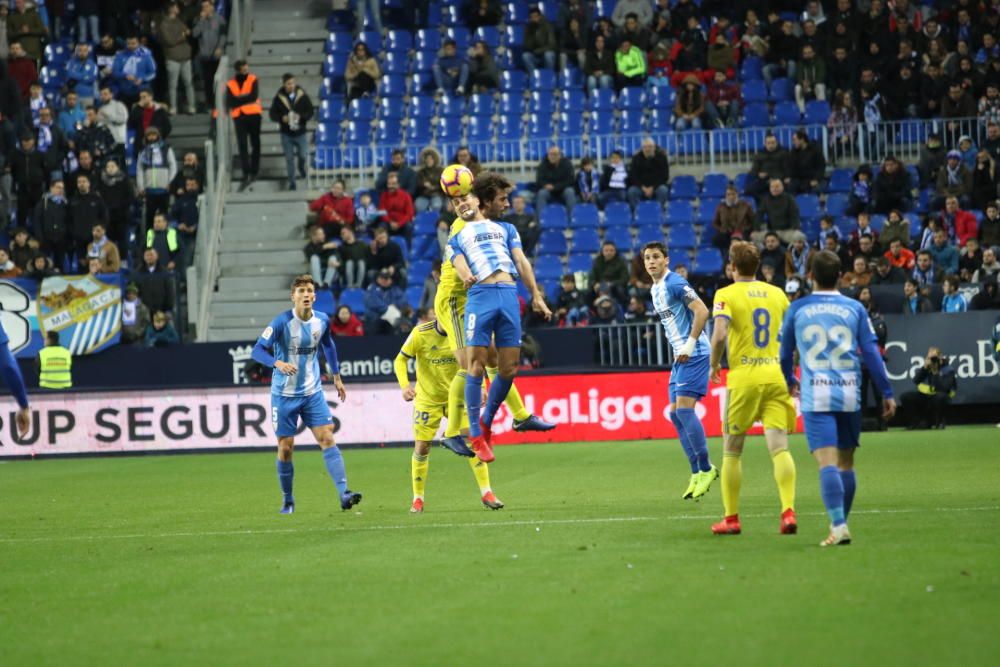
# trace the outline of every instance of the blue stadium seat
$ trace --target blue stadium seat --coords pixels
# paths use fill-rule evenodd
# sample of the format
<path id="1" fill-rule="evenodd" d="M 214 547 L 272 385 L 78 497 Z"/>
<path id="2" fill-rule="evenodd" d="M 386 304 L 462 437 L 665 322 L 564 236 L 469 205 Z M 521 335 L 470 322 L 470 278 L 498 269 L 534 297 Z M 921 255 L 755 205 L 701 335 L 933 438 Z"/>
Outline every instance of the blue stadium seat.
<path id="1" fill-rule="evenodd" d="M 384 120 L 393 119 L 397 121 L 405 116 L 405 103 L 402 97 L 381 97 L 379 100 L 378 118 Z"/>
<path id="2" fill-rule="evenodd" d="M 407 271 L 407 278 L 409 283 L 422 285 L 431 272 L 432 266 L 430 261 L 424 260 L 410 261 Z"/>
<path id="3" fill-rule="evenodd" d="M 586 96 L 582 90 L 563 90 L 559 97 L 558 110 L 563 113 L 582 114 L 586 104 Z"/>
<path id="4" fill-rule="evenodd" d="M 429 72 L 414 72 L 410 78 L 410 95 L 421 95 L 433 92 L 435 89 L 435 83 L 432 74 Z"/>
<path id="5" fill-rule="evenodd" d="M 357 146 L 371 143 L 371 139 L 372 131 L 370 121 L 350 121 L 344 131 L 344 139 L 346 143 Z"/>
<path id="6" fill-rule="evenodd" d="M 398 118 L 379 121 L 377 125 L 375 139 L 378 144 L 396 146 L 402 143 L 403 133 L 403 126 Z"/>
<path id="7" fill-rule="evenodd" d="M 563 90 L 573 90 L 582 92 L 584 81 L 584 76 L 581 70 L 573 66 L 569 66 L 560 70 L 558 80 L 558 87 Z"/>
<path id="8" fill-rule="evenodd" d="M 524 25 L 508 23 L 501 33 L 501 44 L 507 52 L 512 52 L 516 55 L 521 53 L 523 46 L 525 34 L 525 29 Z"/>
<path id="9" fill-rule="evenodd" d="M 701 196 L 703 197 L 719 199 L 724 198 L 726 189 L 728 186 L 729 179 L 725 174 L 709 173 L 703 177 Z"/>
<path id="10" fill-rule="evenodd" d="M 813 244 L 818 242 L 820 228 L 819 219 L 807 219 L 801 221 L 801 231 L 806 235 L 808 243 Z"/>
<path id="11" fill-rule="evenodd" d="M 344 107 L 343 100 L 339 98 L 321 100 L 319 104 L 319 112 L 318 119 L 320 123 L 336 123 L 344 119 Z"/>
<path id="12" fill-rule="evenodd" d="M 773 78 L 769 91 L 768 101 L 772 103 L 776 103 L 794 100 L 794 81 L 787 78 Z"/>
<path id="13" fill-rule="evenodd" d="M 581 229 L 597 229 L 600 225 L 599 216 L 599 212 L 595 204 L 585 203 L 575 205 L 571 214 L 570 225 L 574 230 Z"/>
<path id="14" fill-rule="evenodd" d="M 539 223 L 544 230 L 566 230 L 569 226 L 568 218 L 566 208 L 561 204 L 556 203 L 546 205 L 539 214 Z"/>
<path id="15" fill-rule="evenodd" d="M 801 218 L 819 218 L 822 214 L 820 208 L 818 196 L 814 195 L 805 194 L 794 197 L 799 208 Z"/>
<path id="16" fill-rule="evenodd" d="M 848 196 L 845 194 L 839 193 L 837 194 L 831 194 L 827 197 L 826 204 L 826 213 L 835 217 L 840 217 L 844 215 L 848 202 Z"/>
<path id="17" fill-rule="evenodd" d="M 360 288 L 346 288 L 341 292 L 337 307 L 345 305 L 349 307 L 353 313 L 360 315 L 364 314 L 364 291 Z"/>
<path id="18" fill-rule="evenodd" d="M 536 3 L 541 11 L 543 16 L 554 26 L 558 25 L 560 3 L 555 0 L 540 0 Z"/>
<path id="19" fill-rule="evenodd" d="M 339 127 L 326 124 L 321 124 L 317 126 L 315 140 L 317 145 L 328 147 L 340 144 Z M 132 154 L 130 149 L 129 154 Z"/>
<path id="20" fill-rule="evenodd" d="M 415 215 L 413 226 L 413 233 L 418 236 L 427 235 L 436 235 L 437 231 L 437 223 L 440 217 L 438 213 L 434 211 L 426 211 Z"/>
<path id="21" fill-rule="evenodd" d="M 611 202 L 605 207 L 604 214 L 604 226 L 610 228 L 628 227 L 632 222 L 632 212 L 627 203 L 623 202 Z"/>
<path id="22" fill-rule="evenodd" d="M 313 305 L 314 310 L 329 314 L 333 314 L 336 310 L 335 301 L 332 292 L 328 289 L 316 289 L 315 298 Z"/>
<path id="23" fill-rule="evenodd" d="M 568 273 L 589 272 L 593 264 L 593 259 L 590 253 L 584 252 L 582 253 L 571 253 L 568 258 L 567 269 Z"/>
<path id="24" fill-rule="evenodd" d="M 487 93 L 478 93 L 471 96 L 469 100 L 469 113 L 474 116 L 491 116 L 495 110 L 495 102 L 493 96 Z"/>
<path id="25" fill-rule="evenodd" d="M 662 110 L 672 110 L 675 103 L 675 92 L 673 88 L 669 86 L 654 86 L 649 93 L 648 106 L 653 109 Z"/>
<path id="26" fill-rule="evenodd" d="M 435 28 L 433 29 L 421 29 L 416 32 L 416 36 L 415 45 L 418 52 L 435 53 L 441 49 L 441 33 Z"/>
<path id="27" fill-rule="evenodd" d="M 582 113 L 560 113 L 558 117 L 558 122 L 559 132 L 561 137 L 581 137 L 584 133 L 585 121 Z"/>
<path id="28" fill-rule="evenodd" d="M 764 80 L 751 80 L 742 83 L 742 94 L 745 103 L 766 103 L 768 98 L 768 90 Z"/>
<path id="29" fill-rule="evenodd" d="M 518 92 L 505 92 L 500 94 L 499 106 L 498 113 L 502 115 L 520 115 L 523 111 L 524 102 L 522 94 Z"/>
<path id="30" fill-rule="evenodd" d="M 504 4 L 504 22 L 507 24 L 524 24 L 528 22 L 528 12 L 529 8 L 528 3 L 513 1 Z"/>
<path id="31" fill-rule="evenodd" d="M 881 234 L 887 220 L 886 216 L 882 214 L 872 214 L 870 217 L 870 226 L 876 233 Z"/>
<path id="32" fill-rule="evenodd" d="M 603 240 L 606 242 L 610 241 L 623 253 L 631 252 L 633 247 L 633 241 L 629 228 L 624 226 L 611 227 L 606 230 Z"/>
<path id="33" fill-rule="evenodd" d="M 808 125 L 825 125 L 828 121 L 831 114 L 831 109 L 829 103 L 824 100 L 812 100 L 806 102 L 805 123 Z"/>
<path id="34" fill-rule="evenodd" d="M 679 199 L 692 200 L 698 198 L 698 185 L 694 176 L 690 175 L 680 175 L 673 178 L 670 188 L 670 197 L 673 199 Z"/>
<path id="35" fill-rule="evenodd" d="M 626 134 L 640 134 L 644 132 L 644 113 L 640 110 L 626 110 L 621 113 L 619 121 L 619 132 Z"/>
<path id="36" fill-rule="evenodd" d="M 455 40 L 458 54 L 465 54 L 468 50 L 472 42 L 470 31 L 460 23 L 446 29 L 445 34 L 445 38 Z"/>
<path id="37" fill-rule="evenodd" d="M 439 100 L 438 115 L 445 117 L 460 117 L 466 114 L 466 101 L 463 95 L 445 95 Z"/>
<path id="38" fill-rule="evenodd" d="M 409 55 L 405 53 L 390 52 L 386 54 L 382 67 L 385 74 L 406 76 L 409 73 L 410 59 Z"/>
<path id="39" fill-rule="evenodd" d="M 508 141 L 520 140 L 522 135 L 521 124 L 521 119 L 520 115 L 512 115 L 508 114 L 499 116 L 498 138 Z"/>
<path id="40" fill-rule="evenodd" d="M 474 41 L 481 41 L 486 43 L 492 53 L 496 52 L 501 42 L 501 37 L 499 29 L 494 26 L 480 26 L 475 33 Z"/>
<path id="41" fill-rule="evenodd" d="M 429 119 L 435 115 L 435 100 L 433 96 L 429 95 L 418 95 L 411 98 L 409 109 L 409 118 Z"/>
<path id="42" fill-rule="evenodd" d="M 551 114 L 544 114 L 532 113 L 529 117 L 528 131 L 527 135 L 529 139 L 551 139 L 554 133 L 553 120 Z M 548 150 L 546 145 L 543 150 Z"/>
<path id="43" fill-rule="evenodd" d="M 647 225 L 639 227 L 635 245 L 640 248 L 647 243 L 654 242 L 664 242 L 665 236 L 661 228 L 657 225 Z"/>
<path id="44" fill-rule="evenodd" d="M 767 107 L 763 104 L 748 104 L 744 110 L 744 126 L 749 127 L 766 127 L 770 125 L 770 119 Z"/>
<path id="45" fill-rule="evenodd" d="M 835 168 L 831 173 L 827 191 L 831 193 L 849 193 L 853 184 L 853 173 L 851 169 L 847 168 Z"/>
<path id="46" fill-rule="evenodd" d="M 744 60 L 741 66 L 739 79 L 744 82 L 763 79 L 763 60 L 759 57 L 749 57 Z"/>
<path id="47" fill-rule="evenodd" d="M 718 275 L 722 273 L 724 267 L 722 255 L 717 248 L 701 248 L 696 253 L 692 267 L 692 273 L 699 275 Z"/>
<path id="48" fill-rule="evenodd" d="M 600 249 L 601 242 L 596 229 L 581 229 L 575 230 L 570 249 L 572 253 L 597 253 Z"/>
<path id="49" fill-rule="evenodd" d="M 380 32 L 375 30 L 366 30 L 358 35 L 357 41 L 364 43 L 376 57 L 381 53 L 382 47 L 382 36 Z"/>
<path id="50" fill-rule="evenodd" d="M 455 117 L 440 117 L 436 127 L 436 137 L 438 142 L 458 142 L 462 140 L 463 127 L 462 127 L 461 118 Z"/>
<path id="51" fill-rule="evenodd" d="M 691 224 L 694 220 L 694 213 L 692 203 L 686 200 L 672 200 L 667 202 L 666 219 L 667 224 L 671 226 L 675 224 Z"/>
<path id="52" fill-rule="evenodd" d="M 422 284 L 412 284 L 405 290 L 406 303 L 415 311 L 419 308 L 420 300 L 423 293 L 423 285 Z"/>
<path id="53" fill-rule="evenodd" d="M 654 224 L 659 226 L 663 224 L 662 209 L 657 201 L 640 201 L 636 207 L 634 213 L 634 223 L 640 226 Z"/>
<path id="54" fill-rule="evenodd" d="M 405 54 L 413 48 L 413 37 L 412 32 L 408 30 L 391 29 L 386 32 L 384 46 L 388 56 L 389 53 L 400 53 Z"/>
<path id="55" fill-rule="evenodd" d="M 556 77 L 554 71 L 544 68 L 538 68 L 531 72 L 530 79 L 530 86 L 531 90 L 536 91 L 542 90 L 546 91 L 550 91 L 554 90 L 556 83 Z"/>
<path id="56" fill-rule="evenodd" d="M 649 128 L 651 132 L 658 132 L 665 133 L 672 132 L 674 128 L 672 120 L 672 111 L 669 109 L 653 109 L 650 115 L 649 122 Z"/>
<path id="57" fill-rule="evenodd" d="M 535 91 L 530 94 L 528 102 L 528 112 L 534 114 L 546 114 L 551 115 L 555 112 L 556 102 L 554 94 L 550 91 Z"/>
<path id="58" fill-rule="evenodd" d="M 614 132 L 614 123 L 615 119 L 612 111 L 601 112 L 592 112 L 590 123 L 590 131 L 595 134 L 602 135 L 608 135 Z"/>
<path id="59" fill-rule="evenodd" d="M 324 52 L 328 54 L 339 53 L 348 54 L 353 50 L 354 42 L 353 35 L 349 32 L 344 32 L 339 31 L 335 32 L 331 32 L 324 44 Z"/>
<path id="60" fill-rule="evenodd" d="M 408 243 L 406 238 L 402 236 L 391 236 L 390 241 L 395 243 L 399 246 L 402 253 L 404 257 L 408 257 L 409 255 Z"/>
<path id="61" fill-rule="evenodd" d="M 369 98 L 354 98 L 348 106 L 348 112 L 347 116 L 348 120 L 360 122 L 371 122 L 375 116 L 375 108 L 374 101 Z"/>
<path id="62" fill-rule="evenodd" d="M 489 141 L 493 136 L 493 124 L 490 117 L 485 117 L 473 116 L 469 118 L 468 131 L 468 138 L 470 142 L 475 141 Z"/>
<path id="63" fill-rule="evenodd" d="M 419 118 L 411 116 L 405 123 L 406 131 L 406 142 L 410 145 L 417 145 L 422 146 L 431 142 L 431 126 L 428 118 Z"/>
<path id="64" fill-rule="evenodd" d="M 564 273 L 563 263 L 559 257 L 554 255 L 539 256 L 534 263 L 534 271 L 537 279 L 547 281 L 553 280 L 558 281 Z"/>
<path id="65" fill-rule="evenodd" d="M 703 197 L 699 203 L 699 207 L 695 216 L 695 224 L 710 225 L 714 217 L 715 212 L 717 208 L 721 203 L 723 199 L 709 198 Z"/>
<path id="66" fill-rule="evenodd" d="M 592 112 L 598 111 L 607 112 L 613 111 L 615 102 L 614 91 L 608 89 L 600 88 L 588 97 L 588 110 Z"/>
<path id="67" fill-rule="evenodd" d="M 413 61 L 413 72 L 419 72 L 430 73 L 432 70 L 437 58 L 436 52 L 429 52 L 419 51 L 414 54 Z"/>
<path id="68" fill-rule="evenodd" d="M 734 179 L 734 184 L 738 192 L 742 194 L 746 192 L 746 187 L 748 179 L 748 173 L 739 173 Z"/>
<path id="69" fill-rule="evenodd" d="M 620 90 L 616 103 L 618 110 L 642 110 L 645 105 L 645 95 L 643 87 L 627 87 Z"/>
<path id="70" fill-rule="evenodd" d="M 697 246 L 697 239 L 694 228 L 689 224 L 682 224 L 678 225 L 673 225 L 670 227 L 668 247 L 671 251 L 683 249 L 685 251 L 693 249 Z"/>
<path id="71" fill-rule="evenodd" d="M 401 98 L 405 96 L 407 92 L 407 83 L 406 76 L 401 74 L 388 74 L 382 76 L 380 81 L 379 88 L 380 95 L 387 97 L 396 97 Z"/>
<path id="72" fill-rule="evenodd" d="M 540 256 L 545 255 L 555 255 L 562 256 L 566 254 L 567 248 L 567 241 L 565 235 L 560 231 L 543 231 L 536 247 L 536 254 Z"/>
<path id="73" fill-rule="evenodd" d="M 778 102 L 775 106 L 775 125 L 798 125 L 801 121 L 801 114 L 797 105 L 793 102 L 788 101 Z"/>
<path id="74" fill-rule="evenodd" d="M 510 92 L 519 94 L 523 93 L 527 86 L 527 76 L 523 71 L 515 70 L 505 70 L 501 72 L 500 83 L 500 92 Z"/>

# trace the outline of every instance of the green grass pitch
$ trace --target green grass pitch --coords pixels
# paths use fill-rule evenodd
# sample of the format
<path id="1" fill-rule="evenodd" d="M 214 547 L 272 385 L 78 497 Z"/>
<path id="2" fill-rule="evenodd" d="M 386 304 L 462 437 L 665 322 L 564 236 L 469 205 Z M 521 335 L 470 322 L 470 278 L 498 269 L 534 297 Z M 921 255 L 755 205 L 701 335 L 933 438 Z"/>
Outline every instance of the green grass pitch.
<path id="1" fill-rule="evenodd" d="M 344 451 L 352 487 L 366 494 L 357 512 L 342 513 L 317 451 L 296 455 L 296 515 L 278 516 L 280 497 L 271 453 L 29 461 L 0 464 L 0 665 L 588 665 L 996 665 L 1000 649 L 1000 430 L 987 426 L 865 435 L 858 457 L 859 491 L 851 521 L 854 545 L 826 550 L 817 547 L 827 528 L 818 494 L 816 467 L 799 435 L 792 440 L 798 476 L 799 536 L 778 536 L 777 496 L 762 438 L 751 439 L 744 459 L 743 536 L 715 537 L 708 526 L 722 514 L 718 485 L 701 503 L 679 500 L 688 472 L 677 441 L 500 447 L 492 472 L 494 489 L 509 507 L 499 513 L 482 510 L 467 463 L 439 447 L 432 452 L 425 515 L 410 517 L 409 449 Z M 720 441 L 711 441 L 713 457 L 720 461 Z"/>

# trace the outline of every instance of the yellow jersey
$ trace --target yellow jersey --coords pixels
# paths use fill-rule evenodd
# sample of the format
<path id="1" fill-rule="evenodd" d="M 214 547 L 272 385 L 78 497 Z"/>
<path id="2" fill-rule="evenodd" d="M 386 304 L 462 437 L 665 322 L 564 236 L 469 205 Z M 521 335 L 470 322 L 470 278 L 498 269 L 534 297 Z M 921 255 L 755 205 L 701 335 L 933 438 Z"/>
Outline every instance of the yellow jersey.
<path id="1" fill-rule="evenodd" d="M 409 386 L 405 358 L 415 359 L 417 383 L 416 391 L 417 395 L 416 400 L 426 403 L 447 404 L 450 384 L 458 369 L 458 363 L 448 344 L 446 335 L 438 330 L 436 320 L 420 325 L 412 330 L 401 349 L 401 357 L 397 357 L 395 370 L 401 389 Z"/>
<path id="2" fill-rule="evenodd" d="M 726 387 L 732 388 L 754 386 L 776 383 L 785 384 L 780 367 L 779 356 L 779 334 L 785 312 L 789 306 L 789 302 L 783 290 L 761 281 L 739 281 L 717 291 L 714 298 L 713 317 L 726 317 L 729 321 L 729 327 L 727 351 L 729 370 Z"/>
<path id="3" fill-rule="evenodd" d="M 452 297 L 464 297 L 467 290 L 451 261 L 454 252 L 446 245 L 442 262 L 440 279 L 437 292 L 436 300 Z M 454 236 L 464 228 L 466 221 L 459 216 L 452 222 L 449 233 L 449 239 Z"/>

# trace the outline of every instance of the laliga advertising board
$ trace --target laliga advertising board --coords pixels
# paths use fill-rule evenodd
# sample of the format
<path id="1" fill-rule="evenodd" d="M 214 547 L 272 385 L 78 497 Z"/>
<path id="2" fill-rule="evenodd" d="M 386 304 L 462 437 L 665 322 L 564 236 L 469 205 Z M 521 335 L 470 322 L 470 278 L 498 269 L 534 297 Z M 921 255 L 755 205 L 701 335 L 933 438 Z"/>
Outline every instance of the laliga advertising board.
<path id="1" fill-rule="evenodd" d="M 275 441 L 270 421 L 270 388 L 242 386 L 222 389 L 116 393 L 38 394 L 32 396 L 32 427 L 24 440 L 15 438 L 12 411 L 2 415 L 0 426 L 0 458 L 26 456 L 262 448 L 273 448 Z M 511 417 L 503 407 L 493 428 L 500 444 L 675 438 L 676 433 L 666 415 L 669 372 L 636 373 L 585 374 L 521 377 L 517 382 L 528 408 L 559 427 L 552 432 L 519 434 L 511 431 Z M 403 401 L 395 384 L 348 384 L 348 401 L 340 405 L 332 391 L 326 391 L 334 415 L 337 443 L 343 445 L 376 445 L 412 442 L 411 404 Z M 715 384 L 697 410 L 708 435 L 720 435 L 726 391 Z M 311 433 L 302 433 L 299 443 L 313 444 Z"/>

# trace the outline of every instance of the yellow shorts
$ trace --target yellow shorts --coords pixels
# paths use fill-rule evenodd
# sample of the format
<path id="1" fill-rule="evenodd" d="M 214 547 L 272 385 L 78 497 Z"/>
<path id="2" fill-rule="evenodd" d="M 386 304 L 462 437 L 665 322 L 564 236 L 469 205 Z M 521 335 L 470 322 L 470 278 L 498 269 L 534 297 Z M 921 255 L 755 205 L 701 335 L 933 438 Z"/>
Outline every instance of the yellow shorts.
<path id="1" fill-rule="evenodd" d="M 773 383 L 761 385 L 728 389 L 726 407 L 723 418 L 723 433 L 737 435 L 746 433 L 756 421 L 762 421 L 765 429 L 779 429 L 794 432 L 796 424 L 796 412 L 793 402 L 784 383 Z"/>
<path id="2" fill-rule="evenodd" d="M 466 347 L 464 328 L 464 314 L 467 298 L 465 294 L 458 296 L 439 295 L 435 299 L 434 307 L 437 320 L 447 335 L 449 347 L 453 352 Z"/>
<path id="3" fill-rule="evenodd" d="M 414 439 L 418 441 L 434 441 L 441 426 L 441 421 L 447 417 L 447 402 L 438 402 L 422 401 L 419 397 L 414 400 L 413 413 L 413 427 Z M 464 409 L 460 429 L 468 429 L 468 424 L 467 416 Z"/>

